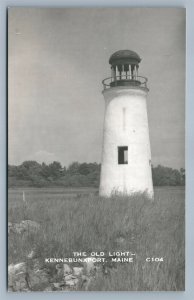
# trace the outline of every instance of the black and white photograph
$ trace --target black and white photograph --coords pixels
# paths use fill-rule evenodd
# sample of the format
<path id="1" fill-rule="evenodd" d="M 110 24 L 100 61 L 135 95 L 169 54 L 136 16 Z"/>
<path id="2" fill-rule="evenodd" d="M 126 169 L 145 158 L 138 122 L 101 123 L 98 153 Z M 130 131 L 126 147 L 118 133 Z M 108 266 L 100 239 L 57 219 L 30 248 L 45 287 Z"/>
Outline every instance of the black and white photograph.
<path id="1" fill-rule="evenodd" d="M 117 291 L 185 291 L 185 108 L 186 8 L 110 7 L 62 7 L 20 7 L 8 9 L 8 161 L 8 211 L 7 228 L 8 250 L 8 292 L 16 292 Z"/>

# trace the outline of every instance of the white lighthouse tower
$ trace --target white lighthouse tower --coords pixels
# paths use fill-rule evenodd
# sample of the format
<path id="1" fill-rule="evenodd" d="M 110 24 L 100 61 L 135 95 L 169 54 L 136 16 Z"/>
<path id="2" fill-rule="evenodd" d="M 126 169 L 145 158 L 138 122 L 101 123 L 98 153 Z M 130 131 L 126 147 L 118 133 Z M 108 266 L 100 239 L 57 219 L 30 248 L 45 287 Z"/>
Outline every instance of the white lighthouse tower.
<path id="1" fill-rule="evenodd" d="M 103 138 L 102 161 L 101 169 L 100 188 L 99 192 L 100 196 L 108 197 L 116 193 L 130 195 L 136 192 L 146 192 L 149 197 L 153 199 L 153 187 L 151 169 L 151 157 L 149 133 L 146 98 L 148 93 L 147 82 L 147 78 L 138 75 L 139 64 L 141 60 L 138 54 L 133 51 L 127 50 L 121 50 L 116 52 L 110 57 L 109 62 L 111 66 L 112 76 L 103 80 L 105 104 L 104 133 Z"/>

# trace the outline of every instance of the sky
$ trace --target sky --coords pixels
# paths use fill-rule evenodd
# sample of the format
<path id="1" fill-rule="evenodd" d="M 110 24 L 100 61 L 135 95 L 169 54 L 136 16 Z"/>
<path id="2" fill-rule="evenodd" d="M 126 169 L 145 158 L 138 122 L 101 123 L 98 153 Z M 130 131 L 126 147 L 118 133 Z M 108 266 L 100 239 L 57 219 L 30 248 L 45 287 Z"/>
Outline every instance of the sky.
<path id="1" fill-rule="evenodd" d="M 102 93 L 102 79 L 111 76 L 110 66 L 108 62 L 110 55 L 118 50 L 129 49 L 138 53 L 142 59 L 139 69 L 139 74 L 148 78 L 149 93 L 147 103 L 152 159 L 152 165 L 161 165 L 177 168 L 184 167 L 185 111 L 185 10 L 178 8 L 33 8 L 10 8 L 8 19 L 8 154 L 9 164 L 17 165 L 26 160 L 33 160 L 49 163 L 55 160 L 67 166 L 73 161 L 86 162 L 100 162 L 102 146 L 104 113 L 105 105 Z"/>

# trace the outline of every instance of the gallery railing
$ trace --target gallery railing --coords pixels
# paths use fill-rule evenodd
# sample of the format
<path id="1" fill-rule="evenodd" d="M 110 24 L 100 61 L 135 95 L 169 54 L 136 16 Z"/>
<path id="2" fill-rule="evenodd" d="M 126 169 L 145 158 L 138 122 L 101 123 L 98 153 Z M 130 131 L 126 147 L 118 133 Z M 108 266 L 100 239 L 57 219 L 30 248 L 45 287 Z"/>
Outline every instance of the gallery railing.
<path id="1" fill-rule="evenodd" d="M 146 77 L 140 76 L 138 76 L 126 75 L 123 74 L 118 76 L 105 78 L 102 82 L 104 89 L 107 89 L 111 87 L 122 86 L 129 86 L 138 87 L 147 88 L 147 81 L 148 81 Z"/>

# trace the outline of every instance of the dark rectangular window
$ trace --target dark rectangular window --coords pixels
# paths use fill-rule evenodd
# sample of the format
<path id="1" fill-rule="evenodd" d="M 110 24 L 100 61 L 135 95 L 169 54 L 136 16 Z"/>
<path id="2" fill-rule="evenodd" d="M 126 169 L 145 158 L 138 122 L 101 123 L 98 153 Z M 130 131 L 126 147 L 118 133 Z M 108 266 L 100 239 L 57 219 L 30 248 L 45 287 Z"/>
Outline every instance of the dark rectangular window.
<path id="1" fill-rule="evenodd" d="M 119 146 L 118 149 L 118 164 L 128 164 L 128 146 Z"/>

